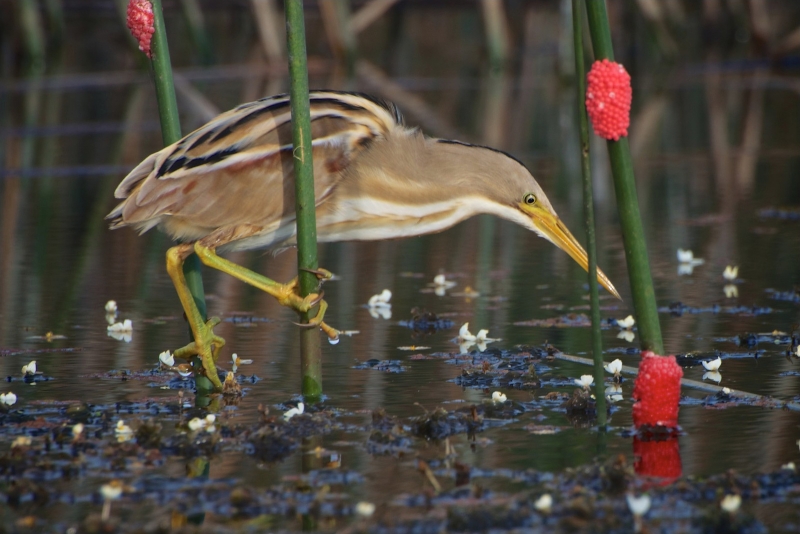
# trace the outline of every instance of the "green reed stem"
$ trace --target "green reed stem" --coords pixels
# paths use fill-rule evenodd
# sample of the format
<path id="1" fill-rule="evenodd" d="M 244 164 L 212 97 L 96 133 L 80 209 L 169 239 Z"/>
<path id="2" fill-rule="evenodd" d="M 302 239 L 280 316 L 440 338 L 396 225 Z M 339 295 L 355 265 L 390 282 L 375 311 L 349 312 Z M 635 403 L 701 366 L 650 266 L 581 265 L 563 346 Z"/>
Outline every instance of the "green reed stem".
<path id="1" fill-rule="evenodd" d="M 627 138 L 623 137 L 618 141 L 607 141 L 613 177 L 633 298 L 634 309 L 638 323 L 641 346 L 643 350 L 650 350 L 663 355 L 663 344 L 644 234 L 639 210 L 630 151 Z M 596 60 L 614 59 L 611 36 L 606 9 L 605 0 L 585 0 L 587 9 L 590 32 Z"/>
<path id="2" fill-rule="evenodd" d="M 152 73 L 155 86 L 163 141 L 165 145 L 170 145 L 176 142 L 182 137 L 170 58 L 161 0 L 150 0 L 153 6 L 155 32 L 151 42 L 152 62 Z M 200 261 L 196 254 L 191 254 L 184 263 L 183 268 L 187 284 L 202 318 L 207 321 L 207 309 L 205 300 Z M 198 390 L 213 390 L 211 383 L 204 376 L 195 373 Z M 198 361 L 192 363 L 196 367 L 203 364 Z"/>
<path id="3" fill-rule="evenodd" d="M 584 53 L 582 38 L 583 21 L 581 0 L 572 0 L 573 32 L 579 125 L 581 153 L 581 165 L 584 195 L 584 211 L 587 239 L 588 269 L 591 315 L 591 331 L 598 427 L 605 428 L 607 421 L 601 334 L 600 323 L 599 293 L 597 279 L 597 258 L 593 192 L 590 159 L 589 130 L 588 121 L 584 100 L 586 91 Z"/>
<path id="4" fill-rule="evenodd" d="M 294 150 L 295 197 L 297 229 L 297 252 L 301 297 L 317 291 L 319 283 L 316 276 L 303 269 L 318 269 L 315 202 L 307 61 L 303 6 L 302 0 L 286 0 L 285 5 L 292 119 L 292 135 Z M 311 399 L 319 398 L 322 392 L 321 348 L 317 329 L 301 329 L 301 359 L 303 395 Z M 317 308 L 301 315 L 301 322 L 306 323 L 318 313 Z"/>

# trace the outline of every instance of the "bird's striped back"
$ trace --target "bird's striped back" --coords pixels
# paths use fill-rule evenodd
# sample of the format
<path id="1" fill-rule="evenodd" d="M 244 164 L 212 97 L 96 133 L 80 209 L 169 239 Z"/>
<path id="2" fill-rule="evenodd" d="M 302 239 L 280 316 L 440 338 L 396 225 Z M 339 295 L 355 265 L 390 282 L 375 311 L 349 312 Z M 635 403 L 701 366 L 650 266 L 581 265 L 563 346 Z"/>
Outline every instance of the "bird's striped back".
<path id="1" fill-rule="evenodd" d="M 112 228 L 131 225 L 145 231 L 163 222 L 165 216 L 191 217 L 191 213 L 184 208 L 211 188 L 215 197 L 205 197 L 208 202 L 221 201 L 225 193 L 214 183 L 246 175 L 246 171 L 261 170 L 265 189 L 271 180 L 282 180 L 285 171 L 291 172 L 291 167 L 284 169 L 292 148 L 290 96 L 283 94 L 244 104 L 220 115 L 175 143 L 149 156 L 128 174 L 115 191 L 116 198 L 126 199 L 108 215 Z M 320 180 L 319 187 L 329 188 L 325 178 L 334 179 L 353 156 L 379 137 L 384 137 L 394 129 L 404 127 L 400 111 L 393 104 L 362 94 L 331 91 L 311 91 L 310 96 L 310 110 L 315 163 L 326 165 L 323 172 L 316 173 Z M 212 217 L 206 219 L 210 228 L 238 222 L 235 217 L 230 221 L 216 220 Z M 284 216 L 284 205 L 276 206 L 275 218 Z M 284 186 L 272 190 L 277 194 Z M 269 218 L 267 205 L 264 214 Z"/>
<path id="2" fill-rule="evenodd" d="M 116 198 L 126 198 L 134 185 L 154 172 L 157 179 L 177 178 L 194 168 L 201 167 L 205 170 L 212 170 L 240 162 L 243 158 L 266 157 L 280 150 L 291 148 L 291 114 L 289 94 L 282 94 L 239 105 L 230 111 L 223 113 L 177 142 L 152 155 L 135 168 L 120 184 L 115 193 Z M 352 127 L 354 131 L 346 132 L 341 128 L 331 128 L 313 136 L 314 142 L 323 142 L 343 133 L 363 138 L 385 135 L 388 131 L 403 124 L 402 115 L 394 104 L 363 94 L 332 91 L 311 91 L 310 96 L 310 110 L 312 123 L 325 118 L 342 119 Z"/>

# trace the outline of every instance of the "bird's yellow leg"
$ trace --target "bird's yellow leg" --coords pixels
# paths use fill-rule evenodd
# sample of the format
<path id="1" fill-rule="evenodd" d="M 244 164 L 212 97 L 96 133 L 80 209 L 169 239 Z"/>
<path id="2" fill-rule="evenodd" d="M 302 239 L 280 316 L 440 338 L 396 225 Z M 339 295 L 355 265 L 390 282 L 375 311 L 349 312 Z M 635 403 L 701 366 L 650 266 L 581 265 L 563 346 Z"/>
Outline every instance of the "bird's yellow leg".
<path id="1" fill-rule="evenodd" d="M 302 298 L 298 293 L 298 282 L 296 278 L 286 284 L 282 284 L 223 258 L 217 255 L 215 250 L 196 241 L 194 249 L 198 256 L 205 265 L 230 275 L 275 297 L 281 305 L 291 308 L 300 313 L 305 313 L 318 304 L 319 308 L 317 315 L 309 321 L 309 324 L 317 326 L 331 339 L 338 339 L 339 331 L 326 324 L 323 319 L 328 304 L 322 299 L 320 294 L 314 293 Z M 321 269 L 314 273 L 322 280 L 330 278 L 332 273 Z"/>
<path id="2" fill-rule="evenodd" d="M 196 355 L 200 357 L 205 375 L 212 383 L 216 391 L 222 391 L 222 386 L 216 370 L 215 363 L 220 350 L 225 343 L 224 339 L 214 334 L 213 327 L 220 323 L 220 319 L 215 317 L 205 322 L 196 305 L 193 297 L 188 287 L 183 271 L 183 263 L 191 249 L 186 244 L 170 248 L 167 252 L 167 271 L 172 280 L 188 320 L 195 341 L 175 351 L 173 355 L 178 358 L 189 359 Z"/>

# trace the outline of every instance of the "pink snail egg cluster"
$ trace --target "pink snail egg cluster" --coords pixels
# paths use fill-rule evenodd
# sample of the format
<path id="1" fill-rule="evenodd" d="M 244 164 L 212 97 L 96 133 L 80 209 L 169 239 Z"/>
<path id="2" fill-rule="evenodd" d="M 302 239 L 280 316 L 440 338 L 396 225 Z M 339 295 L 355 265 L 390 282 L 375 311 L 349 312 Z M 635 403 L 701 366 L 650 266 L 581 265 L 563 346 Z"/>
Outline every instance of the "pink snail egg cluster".
<path id="1" fill-rule="evenodd" d="M 650 351 L 644 351 L 639 367 L 639 373 L 635 380 L 632 397 L 635 402 L 632 415 L 634 424 L 637 428 L 644 425 L 671 428 L 677 428 L 681 380 L 683 373 L 674 356 L 659 356 Z"/>
<path id="2" fill-rule="evenodd" d="M 587 76 L 586 108 L 596 134 L 608 140 L 618 141 L 620 137 L 627 136 L 630 119 L 630 110 L 632 98 L 632 90 L 629 75 L 621 64 L 605 59 L 601 61 L 595 61 Z"/>
<path id="3" fill-rule="evenodd" d="M 154 17 L 152 5 L 149 0 L 130 0 L 127 7 L 127 26 L 139 45 L 139 49 L 146 54 L 148 58 L 152 58 L 151 51 L 151 44 L 152 36 L 155 30 L 154 25 Z"/>

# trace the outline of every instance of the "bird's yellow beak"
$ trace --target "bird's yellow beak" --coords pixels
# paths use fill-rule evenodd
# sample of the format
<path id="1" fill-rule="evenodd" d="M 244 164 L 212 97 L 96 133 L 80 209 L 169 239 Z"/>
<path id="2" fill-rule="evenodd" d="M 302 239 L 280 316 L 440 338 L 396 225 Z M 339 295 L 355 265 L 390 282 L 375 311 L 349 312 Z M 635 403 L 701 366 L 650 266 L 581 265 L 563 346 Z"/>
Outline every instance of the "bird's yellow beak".
<path id="1" fill-rule="evenodd" d="M 519 204 L 522 211 L 530 216 L 535 227 L 554 244 L 566 252 L 583 268 L 588 271 L 588 257 L 587 253 L 559 218 L 539 205 L 530 206 L 525 204 Z M 613 295 L 617 298 L 621 299 L 616 289 L 606 275 L 598 267 L 597 272 L 598 282 Z"/>

